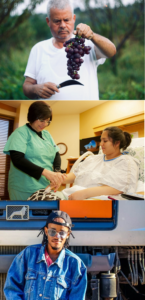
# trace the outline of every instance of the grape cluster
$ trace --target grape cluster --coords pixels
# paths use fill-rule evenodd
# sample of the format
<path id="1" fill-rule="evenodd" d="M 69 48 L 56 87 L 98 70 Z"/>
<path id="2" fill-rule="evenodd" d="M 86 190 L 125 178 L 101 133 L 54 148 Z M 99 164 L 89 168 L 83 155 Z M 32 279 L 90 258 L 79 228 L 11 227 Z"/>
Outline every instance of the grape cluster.
<path id="1" fill-rule="evenodd" d="M 77 36 L 74 38 L 72 38 L 64 43 L 65 50 L 67 54 L 66 57 L 68 58 L 67 65 L 68 72 L 67 74 L 73 79 L 77 79 L 77 81 L 80 77 L 80 75 L 78 73 L 79 70 L 81 65 L 84 61 L 81 57 L 85 56 L 83 55 L 85 54 L 89 54 L 91 49 L 91 47 L 89 46 L 85 46 L 85 38 L 80 37 L 82 36 Z"/>

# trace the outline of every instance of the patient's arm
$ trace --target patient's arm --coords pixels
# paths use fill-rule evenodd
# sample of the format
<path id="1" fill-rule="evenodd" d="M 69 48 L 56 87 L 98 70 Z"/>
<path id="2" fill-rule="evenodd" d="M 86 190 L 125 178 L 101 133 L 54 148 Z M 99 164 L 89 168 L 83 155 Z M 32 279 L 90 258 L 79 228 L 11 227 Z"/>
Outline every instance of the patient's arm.
<path id="1" fill-rule="evenodd" d="M 66 174 L 66 178 L 65 179 L 62 183 L 57 185 L 51 184 L 45 188 L 47 189 L 49 187 L 54 190 L 55 193 L 57 190 L 58 190 L 61 185 L 61 184 L 65 184 L 72 183 L 74 182 L 76 175 L 75 177 L 74 173 L 68 173 L 70 174 Z"/>
<path id="2" fill-rule="evenodd" d="M 67 176 L 63 182 L 63 184 L 73 183 L 76 177 L 74 173 L 65 174 L 67 175 Z"/>
<path id="3" fill-rule="evenodd" d="M 116 195 L 122 193 L 122 191 L 120 191 L 111 187 L 103 185 L 103 186 L 88 188 L 84 190 L 78 191 L 71 194 L 68 199 L 71 200 L 80 200 L 89 198 L 102 195 Z"/>

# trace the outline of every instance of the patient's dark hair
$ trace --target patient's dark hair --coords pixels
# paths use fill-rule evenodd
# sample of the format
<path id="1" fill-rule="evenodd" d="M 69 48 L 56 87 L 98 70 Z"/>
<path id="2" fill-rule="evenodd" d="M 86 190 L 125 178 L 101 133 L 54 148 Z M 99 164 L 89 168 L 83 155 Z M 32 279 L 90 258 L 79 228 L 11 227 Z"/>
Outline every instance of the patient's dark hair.
<path id="1" fill-rule="evenodd" d="M 132 138 L 131 139 L 131 134 L 127 132 L 124 132 L 119 128 L 115 126 L 111 126 L 113 127 L 108 127 L 103 130 L 103 131 L 107 131 L 108 135 L 108 137 L 112 139 L 112 143 L 114 144 L 117 142 L 115 141 L 120 141 L 120 145 L 119 148 L 124 150 L 130 145 Z"/>
<path id="2" fill-rule="evenodd" d="M 28 112 L 27 118 L 30 123 L 32 123 L 37 120 L 40 119 L 45 120 L 49 118 L 50 118 L 50 121 L 52 121 L 52 112 L 51 108 L 46 102 L 42 101 L 35 101 L 37 102 L 33 102 L 30 106 Z"/>

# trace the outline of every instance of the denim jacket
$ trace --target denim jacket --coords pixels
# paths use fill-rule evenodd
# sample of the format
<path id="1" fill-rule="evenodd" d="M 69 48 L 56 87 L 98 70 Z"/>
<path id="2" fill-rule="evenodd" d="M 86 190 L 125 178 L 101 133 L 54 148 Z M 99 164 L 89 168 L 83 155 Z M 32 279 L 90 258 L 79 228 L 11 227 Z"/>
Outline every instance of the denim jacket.
<path id="1" fill-rule="evenodd" d="M 62 249 L 56 261 L 54 262 L 48 267 L 46 263 L 45 256 L 45 246 L 39 245 L 33 245 L 26 248 L 16 256 L 9 269 L 4 289 L 4 293 L 7 300 L 59 300 L 84 300 L 86 291 L 87 281 L 86 268 L 84 264 L 79 257 L 67 249 Z"/>

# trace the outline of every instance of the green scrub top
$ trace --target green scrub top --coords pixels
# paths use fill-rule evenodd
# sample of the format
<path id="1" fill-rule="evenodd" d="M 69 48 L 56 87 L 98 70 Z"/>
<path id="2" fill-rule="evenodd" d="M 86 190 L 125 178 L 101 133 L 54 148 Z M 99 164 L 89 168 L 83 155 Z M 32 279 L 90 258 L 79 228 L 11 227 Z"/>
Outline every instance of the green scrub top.
<path id="1" fill-rule="evenodd" d="M 45 130 L 42 131 L 42 139 L 33 131 L 26 125 L 23 126 L 18 128 L 10 135 L 4 149 L 3 153 L 10 155 L 10 150 L 18 151 L 25 154 L 25 158 L 36 165 L 51 171 L 53 171 L 53 162 L 56 154 L 59 150 L 58 146 L 54 142 L 49 132 Z M 23 192 L 28 192 L 32 193 L 42 188 L 45 188 L 50 182 L 43 176 L 41 176 L 39 181 L 23 172 L 14 166 L 12 162 L 11 162 L 9 174 L 8 185 L 8 190 L 12 189 L 17 190 Z"/>

